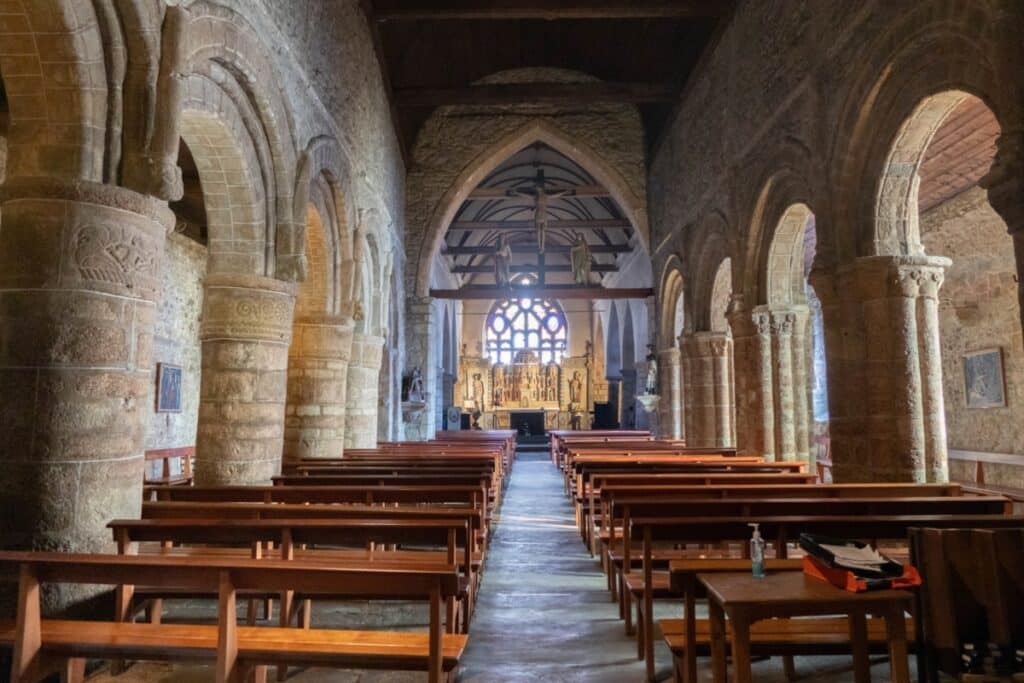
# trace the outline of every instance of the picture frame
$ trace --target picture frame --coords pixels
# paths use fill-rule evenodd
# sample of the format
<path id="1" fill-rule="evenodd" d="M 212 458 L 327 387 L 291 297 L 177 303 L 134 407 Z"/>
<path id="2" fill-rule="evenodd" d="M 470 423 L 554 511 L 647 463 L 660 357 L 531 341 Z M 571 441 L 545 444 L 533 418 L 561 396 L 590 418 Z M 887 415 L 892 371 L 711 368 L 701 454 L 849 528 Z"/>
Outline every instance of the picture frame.
<path id="1" fill-rule="evenodd" d="M 968 352 L 963 355 L 963 367 L 965 398 L 967 409 L 985 409 L 1006 407 L 1007 401 L 1002 347 L 994 347 Z"/>
<path id="2" fill-rule="evenodd" d="M 157 363 L 156 413 L 182 413 L 182 366 L 166 363 Z"/>

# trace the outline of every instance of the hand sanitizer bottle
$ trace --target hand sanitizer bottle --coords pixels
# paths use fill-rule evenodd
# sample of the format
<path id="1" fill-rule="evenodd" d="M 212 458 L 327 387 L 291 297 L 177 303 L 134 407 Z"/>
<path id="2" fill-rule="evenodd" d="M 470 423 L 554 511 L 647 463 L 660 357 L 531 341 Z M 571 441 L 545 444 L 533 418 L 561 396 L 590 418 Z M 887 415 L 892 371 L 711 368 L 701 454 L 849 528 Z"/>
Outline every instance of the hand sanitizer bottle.
<path id="1" fill-rule="evenodd" d="M 754 529 L 750 544 L 750 552 L 752 563 L 752 573 L 755 578 L 765 578 L 764 559 L 764 555 L 765 543 L 759 532 L 759 523 L 751 523 L 750 526 Z"/>

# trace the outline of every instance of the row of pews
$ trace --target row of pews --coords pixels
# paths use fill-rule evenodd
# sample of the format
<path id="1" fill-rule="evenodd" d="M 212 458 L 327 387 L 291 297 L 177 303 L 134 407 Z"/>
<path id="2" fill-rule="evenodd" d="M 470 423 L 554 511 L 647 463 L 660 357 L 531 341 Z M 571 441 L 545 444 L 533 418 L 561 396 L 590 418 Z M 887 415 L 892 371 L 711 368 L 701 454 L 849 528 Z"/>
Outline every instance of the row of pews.
<path id="1" fill-rule="evenodd" d="M 970 577 L 988 576 L 988 605 L 998 604 L 992 586 L 1004 587 L 1000 597 L 1020 596 L 1024 563 L 1024 517 L 1013 516 L 1012 501 L 1002 496 L 968 495 L 958 484 L 822 484 L 798 462 L 771 462 L 737 455 L 732 449 L 692 449 L 679 442 L 659 441 L 642 432 L 557 432 L 552 435 L 551 459 L 563 472 L 566 492 L 575 508 L 581 539 L 600 562 L 627 634 L 636 637 L 638 658 L 645 659 L 647 680 L 655 681 L 654 641 L 661 637 L 672 651 L 674 680 L 696 682 L 698 657 L 711 657 L 714 681 L 725 683 L 727 653 L 737 682 L 749 681 L 751 656 L 782 656 L 787 677 L 796 678 L 792 655 L 853 653 L 857 683 L 869 680 L 868 653 L 889 654 L 893 681 L 908 681 L 907 649 L 916 651 L 920 679 L 934 681 L 938 669 L 952 675 L 957 653 L 956 618 L 949 618 L 945 594 L 955 582 L 936 587 L 936 576 L 959 576 L 954 568 L 939 569 L 933 536 L 968 528 L 1001 539 L 1001 556 L 992 551 L 986 569 L 972 568 Z M 800 575 L 803 565 L 796 541 L 803 532 L 869 541 L 896 558 L 909 558 L 909 538 L 921 528 L 931 541 L 931 556 L 913 549 L 916 562 L 930 557 L 922 572 L 931 579 L 929 609 L 922 608 L 920 594 L 909 611 L 900 604 L 906 593 L 891 591 L 844 604 L 850 615 L 834 616 L 824 607 L 841 604 L 844 592 Z M 769 581 L 750 576 L 749 541 L 755 521 L 767 545 Z M 680 618 L 654 620 L 654 602 L 671 601 L 682 604 Z M 729 621 L 697 617 L 697 602 L 708 597 L 711 617 L 736 604 Z M 816 608 L 825 613 L 808 618 L 767 618 L 794 610 L 811 616 Z M 791 597 L 788 605 L 766 599 L 775 588 Z M 890 599 L 890 603 L 869 605 L 864 600 Z M 740 610 L 744 593 L 753 597 Z M 866 617 L 872 611 L 889 619 Z M 976 564 L 979 553 L 968 554 Z"/>
<path id="2" fill-rule="evenodd" d="M 514 461 L 514 431 L 460 433 L 429 443 L 389 443 L 373 449 L 347 451 L 342 458 L 290 461 L 271 485 L 202 487 L 171 481 L 145 485 L 140 518 L 109 521 L 116 554 L 0 552 L 0 577 L 18 584 L 17 616 L 13 621 L 0 622 L 0 644 L 12 649 L 11 681 L 28 683 L 55 673 L 73 683 L 83 680 L 87 659 L 109 660 L 115 674 L 135 660 L 213 662 L 217 681 L 265 681 L 272 669 L 284 681 L 294 666 L 425 671 L 432 683 L 451 679 L 466 645 L 494 516 Z M 426 631 L 381 631 L 359 623 L 312 625 L 313 603 L 350 600 L 423 602 L 430 620 Z M 46 594 L 94 585 L 114 587 L 112 612 L 82 621 L 44 617 Z M 197 602 L 217 609 L 215 624 L 190 615 Z M 168 609 L 169 602 L 187 600 L 188 614 Z"/>

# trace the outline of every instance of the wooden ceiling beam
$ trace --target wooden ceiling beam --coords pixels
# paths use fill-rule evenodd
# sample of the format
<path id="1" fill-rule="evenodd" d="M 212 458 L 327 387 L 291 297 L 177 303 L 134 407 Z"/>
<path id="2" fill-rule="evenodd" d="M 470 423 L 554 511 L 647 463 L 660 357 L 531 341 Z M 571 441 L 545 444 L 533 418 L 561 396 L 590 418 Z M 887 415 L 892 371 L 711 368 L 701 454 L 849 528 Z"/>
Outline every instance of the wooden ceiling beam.
<path id="1" fill-rule="evenodd" d="M 579 186 L 546 188 L 551 191 L 556 191 L 565 189 L 569 189 L 573 192 L 569 197 L 580 198 L 586 198 L 609 197 L 610 193 L 607 189 L 599 185 L 581 185 Z M 508 198 L 508 194 L 509 188 L 486 187 L 484 188 L 478 188 L 469 195 L 468 200 L 485 200 L 504 199 Z"/>
<path id="2" fill-rule="evenodd" d="M 523 104 L 587 105 L 601 103 L 622 103 L 643 104 L 672 102 L 677 95 L 677 87 L 667 83 L 623 83 L 602 81 L 581 83 L 520 83 L 473 85 L 461 87 L 414 88 L 396 88 L 395 93 L 395 102 L 398 107 L 480 106 L 498 106 Z"/>
<path id="3" fill-rule="evenodd" d="M 644 299 L 654 295 L 653 288 L 605 288 L 598 286 L 558 285 L 502 287 L 490 285 L 473 285 L 455 289 L 430 289 L 430 296 L 439 299 L 472 300 L 488 300 L 510 298 L 525 298 L 588 299 Z"/>
<path id="4" fill-rule="evenodd" d="M 495 251 L 494 246 L 452 246 L 443 248 L 440 255 L 447 256 L 480 255 L 492 255 Z M 613 245 L 590 245 L 591 254 L 620 254 L 633 252 L 633 248 L 626 244 L 617 244 Z M 537 254 L 537 244 L 533 244 L 514 244 L 510 245 L 513 254 Z M 547 244 L 545 250 L 548 253 L 568 254 L 571 246 Z"/>
<path id="5" fill-rule="evenodd" d="M 579 230 L 619 229 L 628 230 L 633 227 L 628 220 L 620 219 L 595 219 L 593 220 L 552 220 L 548 222 L 548 230 L 572 229 Z M 534 220 L 511 220 L 509 221 L 455 221 L 450 224 L 449 230 L 462 230 L 466 231 L 485 230 L 531 230 L 535 228 Z"/>
<path id="6" fill-rule="evenodd" d="M 545 264 L 541 267 L 528 264 L 512 264 L 509 268 L 513 271 L 534 271 L 541 270 L 547 273 L 565 273 L 572 272 L 571 266 L 564 264 Z M 451 272 L 455 274 L 486 273 L 493 273 L 495 269 L 493 265 L 456 265 L 451 267 Z M 597 273 L 619 272 L 618 266 L 611 264 L 592 263 L 591 271 Z"/>
<path id="7" fill-rule="evenodd" d="M 375 0 L 375 17 L 379 22 L 396 21 L 452 20 L 509 20 L 532 19 L 548 20 L 571 19 L 649 19 L 654 18 L 673 19 L 719 17 L 725 10 L 725 3 L 720 0 L 592 0 L 588 2 L 555 2 L 535 0 L 447 0 L 432 2 L 417 0 Z"/>

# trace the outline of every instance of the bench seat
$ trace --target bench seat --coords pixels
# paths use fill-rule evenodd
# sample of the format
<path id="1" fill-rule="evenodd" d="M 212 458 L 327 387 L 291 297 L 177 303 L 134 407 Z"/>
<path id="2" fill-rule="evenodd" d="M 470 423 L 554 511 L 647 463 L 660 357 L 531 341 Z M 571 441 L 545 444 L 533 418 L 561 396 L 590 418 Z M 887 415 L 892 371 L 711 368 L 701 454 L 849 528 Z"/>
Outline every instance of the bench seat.
<path id="1" fill-rule="evenodd" d="M 848 619 L 844 617 L 771 619 L 754 622 L 750 629 L 751 644 L 754 653 L 759 655 L 846 654 L 850 652 Z M 666 643 L 672 652 L 674 658 L 682 658 L 686 649 L 686 619 L 665 619 L 657 622 Z M 867 630 L 869 646 L 872 652 L 886 653 L 888 646 L 884 619 L 867 619 Z M 696 631 L 698 656 L 710 656 L 711 633 L 709 619 L 696 619 Z M 914 621 L 907 617 L 906 626 L 908 643 L 914 644 Z M 727 635 L 731 635 L 731 626 L 727 620 L 726 625 Z"/>
<path id="2" fill-rule="evenodd" d="M 427 670 L 429 634 L 425 633 L 238 626 L 239 659 L 255 665 L 278 665 L 366 668 L 378 669 Z M 218 629 L 215 625 L 123 623 L 43 620 L 41 626 L 43 651 L 56 656 L 107 659 L 172 660 L 215 660 L 217 653 Z M 454 670 L 469 638 L 462 634 L 442 634 L 443 667 L 445 671 Z M 12 645 L 15 638 L 15 625 L 13 621 L 0 622 L 0 644 Z"/>

